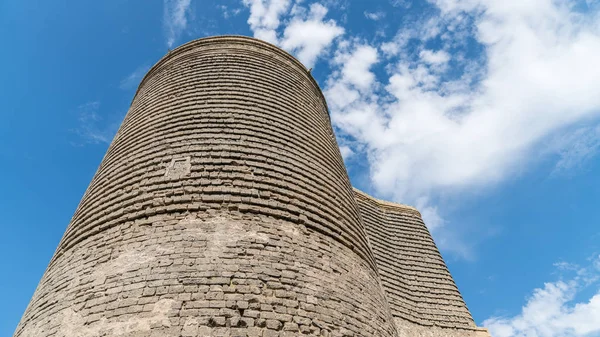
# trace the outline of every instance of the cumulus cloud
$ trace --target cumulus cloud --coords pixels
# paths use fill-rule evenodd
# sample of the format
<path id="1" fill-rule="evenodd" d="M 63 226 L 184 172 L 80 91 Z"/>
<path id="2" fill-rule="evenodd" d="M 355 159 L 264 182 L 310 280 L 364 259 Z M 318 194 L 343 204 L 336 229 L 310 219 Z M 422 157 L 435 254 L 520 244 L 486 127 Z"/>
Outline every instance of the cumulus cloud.
<path id="1" fill-rule="evenodd" d="M 307 10 L 299 1 L 292 6 L 291 1 L 283 0 L 243 0 L 244 5 L 250 8 L 248 23 L 255 37 L 277 45 L 296 56 L 305 66 L 312 67 L 316 61 L 327 49 L 332 43 L 334 39 L 344 33 L 344 29 L 338 26 L 335 20 L 324 19 L 328 11 L 326 7 L 318 3 L 311 4 Z M 289 18 L 282 32 L 278 31 L 283 16 Z"/>
<path id="2" fill-rule="evenodd" d="M 243 0 L 243 4 L 250 9 L 250 15 L 247 22 L 254 33 L 254 37 L 261 39 L 274 44 L 277 44 L 278 40 L 277 35 L 277 29 L 280 24 L 280 17 L 287 12 L 290 6 L 291 2 L 290 0 Z"/>
<path id="3" fill-rule="evenodd" d="M 325 20 L 328 9 L 321 5 L 316 3 L 311 5 L 308 15 L 297 14 L 286 27 L 283 33 L 283 38 L 280 43 L 281 47 L 295 54 L 302 63 L 308 67 L 312 67 L 318 56 L 320 56 L 336 37 L 340 36 L 344 33 L 344 29 L 338 26 L 334 20 Z"/>
<path id="4" fill-rule="evenodd" d="M 595 258 L 591 266 L 583 268 L 572 264 L 568 264 L 566 270 L 574 272 L 575 276 L 568 279 L 545 283 L 543 287 L 535 289 L 532 295 L 522 308 L 521 313 L 513 317 L 491 317 L 483 322 L 483 326 L 488 328 L 492 336 L 497 337 L 572 337 L 598 335 L 600 332 L 600 291 L 596 290 L 592 295 L 577 302 L 574 301 L 577 296 L 581 297 L 583 291 L 590 288 L 598 288 L 598 281 L 600 277 L 600 271 L 598 265 L 600 258 Z M 557 269 L 564 271 L 562 263 Z"/>
<path id="5" fill-rule="evenodd" d="M 186 28 L 188 24 L 188 17 L 190 9 L 191 0 L 164 0 L 163 5 L 163 25 L 166 32 L 167 40 L 167 47 L 172 48 L 174 44 L 181 34 Z"/>
<path id="6" fill-rule="evenodd" d="M 596 12 L 583 14 L 561 2 L 547 0 L 531 1 L 439 1 L 435 2 L 440 15 L 400 32 L 397 37 L 382 44 L 367 46 L 378 55 L 369 60 L 386 60 L 387 76 L 375 79 L 372 71 L 361 70 L 369 89 L 359 88 L 343 75 L 346 64 L 334 61 L 335 71 L 327 82 L 326 93 L 332 108 L 332 120 L 341 133 L 365 145 L 370 160 L 372 181 L 378 192 L 399 201 L 414 203 L 420 198 L 470 188 L 479 188 L 501 181 L 527 164 L 532 153 L 541 149 L 546 138 L 557 134 L 575 123 L 596 117 L 600 111 L 600 96 L 592 89 L 600 86 L 600 62 L 596 56 L 600 51 L 600 27 Z M 481 56 L 467 58 L 459 43 L 467 34 L 483 47 Z M 434 38 L 442 41 L 441 50 L 433 51 L 425 48 L 426 43 Z M 451 61 L 449 50 L 458 63 L 450 74 L 444 65 Z M 587 144 L 587 149 L 596 145 Z"/>
<path id="7" fill-rule="evenodd" d="M 344 154 L 368 159 L 370 180 L 374 191 L 381 197 L 419 206 L 427 216 L 426 220 L 443 248 L 457 251 L 461 255 L 470 255 L 459 237 L 448 232 L 438 201 L 452 194 L 476 193 L 526 169 L 542 156 L 551 154 L 559 158 L 555 171 L 566 171 L 578 166 L 598 152 L 597 129 L 585 125 L 600 115 L 600 97 L 594 89 L 600 87 L 600 22 L 597 8 L 583 13 L 567 1 L 541 0 L 532 1 L 478 0 L 430 0 L 434 14 L 417 18 L 403 26 L 393 38 L 387 41 L 362 39 L 345 35 L 345 30 L 334 19 L 327 19 L 328 9 L 317 2 L 306 7 L 301 1 L 273 0 L 242 0 L 250 10 L 248 22 L 256 37 L 272 42 L 293 53 L 309 67 L 331 50 L 330 74 L 326 79 L 324 89 L 336 133 L 344 145 Z M 364 12 L 368 18 L 376 13 Z M 445 233 L 443 238 L 435 233 Z"/>
<path id="8" fill-rule="evenodd" d="M 354 154 L 354 152 L 351 147 L 350 147 L 346 145 L 341 145 L 340 147 L 340 151 L 343 159 L 346 160 L 350 159 Z"/>
<path id="9" fill-rule="evenodd" d="M 345 42 L 338 50 L 332 61 L 337 70 L 331 75 L 326 84 L 324 93 L 327 96 L 328 102 L 336 120 L 342 126 L 349 129 L 359 125 L 364 119 L 368 113 L 368 107 L 371 103 L 368 98 L 370 93 L 374 91 L 374 86 L 376 79 L 375 75 L 371 71 L 371 67 L 378 62 L 377 49 L 368 45 L 355 45 L 351 46 Z M 369 132 L 372 128 L 363 128 L 362 132 Z M 356 134 L 360 130 L 349 130 L 351 134 Z M 365 109 L 357 110 L 358 107 L 362 107 Z M 359 114 L 353 114 L 355 110 Z M 348 122 L 344 123 L 344 117 Z"/>
<path id="10" fill-rule="evenodd" d="M 443 50 L 436 51 L 428 50 L 421 50 L 420 55 L 421 59 L 426 63 L 436 65 L 442 64 L 446 64 L 450 59 L 450 57 L 449 53 Z"/>

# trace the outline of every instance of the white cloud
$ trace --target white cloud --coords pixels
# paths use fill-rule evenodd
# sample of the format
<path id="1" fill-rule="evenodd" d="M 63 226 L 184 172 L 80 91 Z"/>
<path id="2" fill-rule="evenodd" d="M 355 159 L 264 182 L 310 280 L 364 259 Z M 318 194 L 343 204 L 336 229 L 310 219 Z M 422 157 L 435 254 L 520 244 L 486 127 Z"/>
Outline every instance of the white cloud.
<path id="1" fill-rule="evenodd" d="M 370 47 L 386 57 L 388 76 L 371 81 L 374 72 L 363 72 L 371 90 L 357 90 L 343 74 L 346 65 L 334 62 L 335 72 L 327 82 L 326 91 L 334 124 L 342 133 L 365 145 L 370 159 L 372 183 L 379 193 L 402 202 L 414 203 L 420 198 L 482 187 L 499 182 L 531 163 L 532 154 L 543 150 L 543 139 L 563 132 L 564 128 L 597 116 L 600 111 L 600 97 L 594 89 L 600 87 L 600 28 L 596 13 L 580 14 L 561 2 L 547 0 L 529 1 L 440 1 L 436 3 L 440 9 L 440 14 L 402 32 L 394 40 Z M 485 48 L 480 58 L 463 58 L 460 50 L 453 53 L 461 63 L 462 75 L 450 77 L 439 65 L 449 62 L 448 48 L 455 47 L 469 34 Z M 442 49 L 437 52 L 424 49 L 425 43 L 436 36 L 442 39 Z M 419 41 L 421 47 L 407 47 L 407 40 Z"/>
<path id="2" fill-rule="evenodd" d="M 441 31 L 445 24 L 450 29 L 452 29 L 452 35 L 443 35 L 445 43 L 450 44 L 456 41 L 449 36 L 460 38 L 464 38 L 463 33 L 466 28 L 458 24 L 453 20 L 448 20 L 438 16 L 426 18 L 421 18 L 413 22 L 408 22 L 396 35 L 391 41 L 381 43 L 379 47 L 386 57 L 399 56 L 403 58 L 409 58 L 411 50 L 406 48 L 409 41 L 414 40 L 425 42 L 433 38 L 441 35 Z"/>
<path id="3" fill-rule="evenodd" d="M 554 145 L 549 149 L 559 154 L 559 159 L 555 166 L 553 173 L 558 174 L 569 173 L 583 165 L 600 151 L 600 126 L 583 126 L 572 131 L 558 136 L 554 141 Z"/>
<path id="4" fill-rule="evenodd" d="M 331 73 L 324 88 L 333 123 L 341 138 L 347 139 L 353 154 L 368 159 L 370 176 L 374 190 L 382 197 L 420 206 L 439 244 L 464 256 L 470 254 L 458 236 L 449 233 L 437 203 L 442 197 L 466 191 L 475 193 L 517 174 L 535 163 L 543 153 L 558 155 L 557 170 L 570 170 L 598 151 L 597 130 L 584 125 L 600 115 L 600 98 L 595 89 L 600 86 L 600 21 L 597 12 L 579 13 L 565 1 L 546 0 L 524 1 L 508 0 L 429 0 L 438 10 L 437 14 L 407 23 L 392 40 L 370 44 L 352 37 L 339 41 L 345 30 L 336 21 L 326 18 L 327 8 L 317 2 L 306 8 L 301 1 L 267 0 L 242 0 L 251 12 L 248 22 L 256 37 L 268 40 L 295 54 L 309 68 L 332 48 Z M 569 137 L 565 132 L 580 124 L 584 130 Z M 469 41 L 476 41 L 480 54 L 472 56 L 473 47 Z"/>
<path id="5" fill-rule="evenodd" d="M 227 19 L 237 16 L 242 10 L 242 8 L 236 8 L 230 9 L 228 6 L 224 5 L 218 5 L 217 8 L 218 8 L 223 12 L 223 16 L 226 20 Z"/>
<path id="6" fill-rule="evenodd" d="M 397 7 L 410 8 L 411 6 L 411 1 L 407 0 L 391 0 L 390 3 L 393 7 Z"/>
<path id="7" fill-rule="evenodd" d="M 384 54 L 386 57 L 395 56 L 400 52 L 401 45 L 398 43 L 394 41 L 389 41 L 391 42 L 386 42 L 381 44 L 379 47 Z"/>
<path id="8" fill-rule="evenodd" d="M 337 69 L 330 77 L 327 82 L 325 89 L 325 94 L 331 97 L 331 102 L 327 102 L 341 109 L 351 104 L 354 100 L 359 98 L 361 92 L 370 92 L 375 88 L 371 88 L 376 79 L 375 75 L 370 70 L 372 66 L 378 62 L 377 49 L 368 45 L 350 44 L 346 41 L 343 41 L 332 60 L 333 64 Z M 340 99 L 345 97 L 347 99 Z"/>
<path id="9" fill-rule="evenodd" d="M 343 84 L 362 92 L 369 92 L 373 90 L 372 86 L 374 85 L 376 79 L 374 74 L 370 70 L 371 67 L 378 62 L 378 56 L 376 48 L 366 45 L 359 45 L 354 47 L 352 51 L 344 50 L 339 50 L 334 59 L 334 62 L 342 66 L 340 72 L 340 77 L 337 81 L 338 84 Z"/>
<path id="10" fill-rule="evenodd" d="M 80 136 L 84 143 L 93 144 L 98 144 L 102 143 L 109 144 L 117 131 L 119 125 L 117 122 L 107 125 L 99 113 L 100 106 L 100 102 L 94 101 L 78 106 L 77 111 L 77 115 L 78 125 L 74 132 Z M 80 146 L 84 144 L 76 144 Z"/>
<path id="11" fill-rule="evenodd" d="M 428 64 L 438 65 L 447 63 L 450 59 L 450 55 L 445 51 L 441 50 L 437 51 L 427 50 L 423 50 L 420 52 L 420 56 L 423 61 Z"/>
<path id="12" fill-rule="evenodd" d="M 123 90 L 128 90 L 136 87 L 140 82 L 142 78 L 143 78 L 150 68 L 150 66 L 148 65 L 144 65 L 139 67 L 126 77 L 120 81 L 119 87 Z"/>
<path id="13" fill-rule="evenodd" d="M 344 33 L 344 29 L 338 26 L 334 20 L 329 20 L 325 21 L 324 18 L 327 13 L 327 8 L 319 4 L 315 3 L 310 6 L 310 10 L 307 15 L 303 15 L 301 11 L 291 21 L 286 27 L 283 33 L 283 37 L 280 43 L 281 47 L 295 54 L 302 63 L 308 67 L 312 67 L 317 58 L 321 55 L 332 42 L 337 37 Z"/>
<path id="14" fill-rule="evenodd" d="M 345 145 L 341 145 L 340 147 L 340 151 L 343 159 L 346 160 L 350 159 L 354 154 L 354 152 L 349 146 Z"/>
<path id="15" fill-rule="evenodd" d="M 250 9 L 250 15 L 248 21 L 247 21 L 256 38 L 261 39 L 274 44 L 278 44 L 277 31 L 276 31 L 280 24 L 280 17 L 289 9 L 291 2 L 290 0 L 243 0 L 243 4 Z"/>
<path id="16" fill-rule="evenodd" d="M 596 336 L 600 335 L 600 294 L 598 290 L 592 295 L 580 302 L 574 303 L 576 296 L 581 294 L 582 290 L 592 287 L 598 288 L 598 282 L 600 271 L 597 267 L 600 259 L 596 258 L 590 267 L 581 268 L 569 263 L 567 270 L 575 271 L 575 276 L 567 280 L 545 283 L 543 288 L 538 288 L 533 291 L 533 295 L 529 298 L 519 314 L 513 317 L 491 317 L 483 322 L 483 326 L 488 328 L 492 336 L 497 337 L 563 337 Z M 565 270 L 562 262 L 558 270 Z"/>
<path id="17" fill-rule="evenodd" d="M 291 2 L 287 0 L 243 0 L 244 5 L 250 8 L 250 15 L 248 22 L 255 37 L 277 45 L 296 56 L 304 65 L 310 68 L 332 43 L 334 39 L 344 33 L 344 29 L 338 26 L 334 20 L 326 20 L 325 17 L 328 11 L 326 7 L 317 3 L 311 4 L 308 10 L 298 1 L 290 8 Z M 278 31 L 283 16 L 289 18 L 282 33 Z"/>
<path id="18" fill-rule="evenodd" d="M 429 201 L 426 197 L 422 197 L 418 199 L 417 198 L 415 206 L 420 212 L 424 221 L 431 232 L 443 226 L 445 220 L 439 215 L 438 210 L 436 206 L 431 206 Z"/>
<path id="19" fill-rule="evenodd" d="M 167 46 L 171 49 L 182 32 L 186 29 L 188 22 L 188 18 L 191 2 L 191 0 L 164 0 L 163 5 L 164 6 L 163 13 L 163 25 L 165 29 L 167 37 Z"/>
<path id="20" fill-rule="evenodd" d="M 364 14 L 366 18 L 375 21 L 377 21 L 382 19 L 385 18 L 386 13 L 381 11 L 377 12 L 371 12 L 365 11 Z"/>

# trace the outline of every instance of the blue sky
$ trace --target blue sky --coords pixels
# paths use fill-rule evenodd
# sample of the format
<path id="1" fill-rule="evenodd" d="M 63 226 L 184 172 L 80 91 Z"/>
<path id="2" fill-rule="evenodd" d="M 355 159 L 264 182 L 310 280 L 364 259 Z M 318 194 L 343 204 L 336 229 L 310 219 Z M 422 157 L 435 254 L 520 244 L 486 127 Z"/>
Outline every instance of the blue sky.
<path id="1" fill-rule="evenodd" d="M 421 210 L 477 323 L 489 327 L 494 336 L 600 336 L 600 157 L 600 94 L 600 4 L 596 1 L 537 0 L 319 1 L 270 0 L 170 1 L 4 1 L 0 3 L 0 35 L 2 39 L 0 94 L 0 186 L 1 194 L 0 243 L 0 336 L 11 336 L 80 199 L 127 110 L 141 76 L 169 49 L 196 38 L 221 34 L 239 34 L 263 38 L 293 53 L 312 70 L 327 98 L 334 127 L 354 185 L 381 198 L 414 205 Z"/>

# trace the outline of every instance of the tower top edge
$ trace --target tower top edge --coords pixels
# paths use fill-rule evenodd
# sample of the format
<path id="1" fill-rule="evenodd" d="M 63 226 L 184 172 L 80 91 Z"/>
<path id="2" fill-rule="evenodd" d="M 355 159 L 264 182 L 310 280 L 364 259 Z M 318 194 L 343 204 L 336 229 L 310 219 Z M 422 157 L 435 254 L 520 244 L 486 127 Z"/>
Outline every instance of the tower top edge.
<path id="1" fill-rule="evenodd" d="M 265 49 L 276 53 L 294 63 L 304 73 L 314 86 L 326 107 L 329 116 L 329 109 L 322 91 L 320 87 L 308 69 L 295 57 L 288 52 L 273 44 L 253 37 L 241 35 L 218 35 L 199 38 L 185 43 L 171 50 L 160 59 L 150 68 L 142 79 L 136 90 L 135 97 L 146 81 L 163 64 L 173 57 L 184 52 L 199 46 L 204 45 L 226 43 L 242 45 L 250 45 L 256 47 L 261 47 Z"/>
<path id="2" fill-rule="evenodd" d="M 180 49 L 186 49 L 189 47 L 202 44 L 230 42 L 235 43 L 256 45 L 265 47 L 268 49 L 275 50 L 299 65 L 304 70 L 308 72 L 308 69 L 294 56 L 276 45 L 266 41 L 253 37 L 242 35 L 216 35 L 199 38 L 189 41 L 171 50 L 165 57 L 166 57 Z"/>
<path id="3" fill-rule="evenodd" d="M 355 193 L 376 203 L 380 206 L 389 208 L 396 209 L 403 211 L 407 211 L 421 217 L 421 213 L 414 207 L 409 205 L 388 201 L 376 198 L 354 187 L 353 188 Z"/>

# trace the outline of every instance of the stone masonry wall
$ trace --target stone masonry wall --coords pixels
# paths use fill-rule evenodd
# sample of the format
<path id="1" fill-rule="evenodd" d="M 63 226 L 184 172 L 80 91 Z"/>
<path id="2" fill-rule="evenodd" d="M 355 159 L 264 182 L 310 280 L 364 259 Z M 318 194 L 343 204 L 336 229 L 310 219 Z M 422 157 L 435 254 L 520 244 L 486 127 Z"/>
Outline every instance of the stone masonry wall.
<path id="1" fill-rule="evenodd" d="M 19 337 L 174 336 L 278 336 L 301 335 L 340 336 L 398 336 L 377 272 L 377 268 L 333 133 L 322 93 L 306 69 L 291 56 L 264 42 L 242 37 L 220 37 L 195 40 L 169 53 L 151 69 L 139 87 L 129 111 L 81 201 L 14 335 Z"/>
<path id="2" fill-rule="evenodd" d="M 386 296 L 392 310 L 400 336 L 428 337 L 439 336 L 489 336 L 486 329 L 477 328 L 448 269 L 418 211 L 412 207 L 379 200 L 355 189 L 356 199 L 371 243 Z"/>

